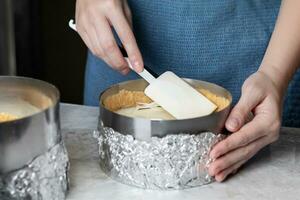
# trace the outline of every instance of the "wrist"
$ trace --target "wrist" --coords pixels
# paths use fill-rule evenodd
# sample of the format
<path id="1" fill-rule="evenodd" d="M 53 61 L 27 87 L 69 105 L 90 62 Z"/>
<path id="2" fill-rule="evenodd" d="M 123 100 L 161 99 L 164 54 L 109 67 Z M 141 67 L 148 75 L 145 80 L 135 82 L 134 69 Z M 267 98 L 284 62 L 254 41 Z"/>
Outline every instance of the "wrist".
<path id="1" fill-rule="evenodd" d="M 258 72 L 261 72 L 271 80 L 277 91 L 280 96 L 283 96 L 288 86 L 289 82 L 291 78 L 289 74 L 282 68 L 280 68 L 274 65 L 265 63 L 262 63 L 258 70 Z"/>

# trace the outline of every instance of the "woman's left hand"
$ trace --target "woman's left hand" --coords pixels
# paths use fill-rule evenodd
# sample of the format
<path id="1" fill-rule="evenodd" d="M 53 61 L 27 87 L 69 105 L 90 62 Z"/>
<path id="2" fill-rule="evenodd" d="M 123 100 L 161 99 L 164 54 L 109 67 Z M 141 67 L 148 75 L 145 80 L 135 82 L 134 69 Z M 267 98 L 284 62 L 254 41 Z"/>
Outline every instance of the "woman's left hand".
<path id="1" fill-rule="evenodd" d="M 250 76 L 243 84 L 241 98 L 230 114 L 226 122 L 226 128 L 233 133 L 224 140 L 217 144 L 210 153 L 210 157 L 215 160 L 209 165 L 209 173 L 211 176 L 215 176 L 216 181 L 221 182 L 230 174 L 234 172 L 243 164 L 257 153 L 261 149 L 265 146 L 277 140 L 279 136 L 279 132 L 281 124 L 282 95 L 273 80 L 265 73 L 261 71 L 258 71 Z M 254 116 L 252 120 L 247 123 L 247 119 L 251 111 Z"/>

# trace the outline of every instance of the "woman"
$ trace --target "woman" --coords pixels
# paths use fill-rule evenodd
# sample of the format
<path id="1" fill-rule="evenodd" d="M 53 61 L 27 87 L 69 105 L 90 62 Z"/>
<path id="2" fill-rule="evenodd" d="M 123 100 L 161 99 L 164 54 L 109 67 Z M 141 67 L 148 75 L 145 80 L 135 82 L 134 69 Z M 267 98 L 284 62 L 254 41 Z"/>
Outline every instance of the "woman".
<path id="1" fill-rule="evenodd" d="M 158 74 L 168 70 L 173 71 L 181 77 L 188 77 L 216 83 L 230 90 L 236 103 L 226 122 L 226 128 L 233 133 L 223 141 L 216 145 L 209 155 L 216 160 L 209 166 L 209 173 L 219 181 L 223 181 L 227 176 L 235 171 L 263 147 L 277 140 L 281 123 L 282 105 L 284 101 L 284 94 L 288 93 L 285 101 L 283 123 L 289 126 L 300 126 L 300 73 L 296 73 L 300 60 L 300 1 L 288 0 L 268 0 L 264 1 L 258 0 L 243 1 L 235 0 L 222 0 L 214 2 L 210 0 L 169 0 L 163 1 L 127 0 L 77 0 L 76 13 L 77 28 L 80 35 L 90 50 L 87 64 L 85 90 L 85 103 L 91 105 L 98 105 L 98 94 L 109 86 L 125 80 L 138 78 L 135 74 L 130 71 L 117 46 L 112 27 L 127 51 L 131 63 L 138 72 L 143 70 L 144 63 Z M 249 123 L 245 123 L 247 116 L 252 110 L 254 117 Z"/>

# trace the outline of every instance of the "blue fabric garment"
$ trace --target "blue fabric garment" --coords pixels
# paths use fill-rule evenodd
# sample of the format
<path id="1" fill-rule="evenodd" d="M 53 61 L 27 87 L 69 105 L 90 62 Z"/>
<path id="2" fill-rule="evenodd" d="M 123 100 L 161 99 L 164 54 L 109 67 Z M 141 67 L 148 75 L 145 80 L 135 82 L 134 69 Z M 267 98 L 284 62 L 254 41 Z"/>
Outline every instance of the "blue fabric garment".
<path id="1" fill-rule="evenodd" d="M 146 65 L 151 67 L 151 69 L 159 75 L 167 70 L 173 71 L 180 76 L 213 82 L 226 88 L 232 93 L 235 104 L 239 98 L 242 84 L 247 77 L 258 69 L 271 36 L 278 13 L 281 0 L 249 0 L 245 1 L 237 0 L 167 0 L 128 0 L 133 16 L 134 32 Z M 113 84 L 138 77 L 133 73 L 127 76 L 123 76 L 112 70 L 101 60 L 89 53 L 86 70 L 84 103 L 90 105 L 98 105 L 98 97 L 101 92 Z M 300 73 L 298 72 L 288 91 L 284 114 L 284 125 L 293 126 L 300 126 Z"/>

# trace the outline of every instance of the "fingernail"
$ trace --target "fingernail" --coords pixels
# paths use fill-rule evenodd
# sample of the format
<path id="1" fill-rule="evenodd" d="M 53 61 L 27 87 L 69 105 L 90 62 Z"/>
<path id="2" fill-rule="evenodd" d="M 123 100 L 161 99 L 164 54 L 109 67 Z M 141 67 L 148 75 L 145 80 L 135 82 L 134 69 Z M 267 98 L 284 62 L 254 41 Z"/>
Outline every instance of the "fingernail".
<path id="1" fill-rule="evenodd" d="M 214 161 L 217 157 L 218 159 L 219 154 L 218 156 L 218 152 L 217 152 L 213 150 L 212 150 L 210 154 L 210 158 Z"/>
<path id="2" fill-rule="evenodd" d="M 221 183 L 222 182 L 225 180 L 226 176 L 225 175 L 221 175 L 216 177 L 217 182 Z"/>
<path id="3" fill-rule="evenodd" d="M 211 159 L 212 157 L 213 162 L 214 161 L 220 157 L 220 153 L 217 152 L 217 153 L 212 154 Z"/>
<path id="4" fill-rule="evenodd" d="M 209 155 L 210 159 L 214 160 L 215 158 L 214 152 L 212 150 Z"/>
<path id="5" fill-rule="evenodd" d="M 128 70 L 126 69 L 125 69 L 120 72 L 124 75 L 127 75 L 128 74 Z"/>
<path id="6" fill-rule="evenodd" d="M 120 72 L 122 73 L 120 74 L 126 75 L 127 73 L 128 72 L 124 70 Z"/>
<path id="7" fill-rule="evenodd" d="M 231 118 L 228 123 L 229 128 L 233 130 L 235 130 L 237 127 L 238 129 L 239 121 L 235 118 Z"/>
<path id="8" fill-rule="evenodd" d="M 141 65 L 139 61 L 134 61 L 132 65 L 134 69 L 138 72 L 142 72 L 141 67 Z"/>
<path id="9" fill-rule="evenodd" d="M 214 173 L 212 169 L 211 168 L 210 166 L 208 169 L 208 173 L 210 176 L 214 176 Z"/>

